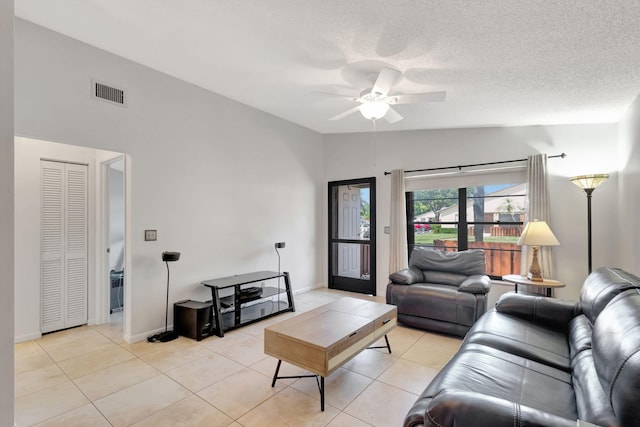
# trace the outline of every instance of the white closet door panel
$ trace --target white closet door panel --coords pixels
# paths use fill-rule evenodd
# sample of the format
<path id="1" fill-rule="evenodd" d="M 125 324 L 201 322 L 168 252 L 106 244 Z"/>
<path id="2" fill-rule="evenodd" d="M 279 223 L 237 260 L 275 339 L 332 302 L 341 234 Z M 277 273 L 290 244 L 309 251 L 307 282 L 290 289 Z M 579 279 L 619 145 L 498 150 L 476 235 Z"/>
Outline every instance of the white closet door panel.
<path id="1" fill-rule="evenodd" d="M 86 259 L 76 258 L 78 259 L 67 259 L 66 292 L 66 310 L 65 327 L 69 327 L 81 325 L 87 323 L 87 276 Z"/>
<path id="2" fill-rule="evenodd" d="M 63 307 L 64 290 L 63 286 L 64 280 L 63 257 L 64 235 L 64 194 L 63 187 L 64 165 L 59 163 L 42 161 L 41 166 L 41 261 L 40 265 L 41 285 L 41 323 L 42 333 L 64 328 Z"/>
<path id="3" fill-rule="evenodd" d="M 67 254 L 75 254 L 74 256 L 82 255 L 84 258 L 87 251 L 87 167 L 82 165 L 78 165 L 68 164 L 66 170 L 66 213 L 65 217 L 66 223 L 66 250 Z"/>
<path id="4" fill-rule="evenodd" d="M 55 261 L 42 261 L 41 266 L 41 332 L 45 333 L 64 328 L 63 309 L 63 297 L 64 293 L 63 289 L 62 270 L 61 265 L 59 260 Z"/>
<path id="5" fill-rule="evenodd" d="M 64 206 L 63 183 L 63 171 L 60 164 L 52 162 L 42 162 L 41 177 L 41 252 L 48 256 L 54 256 L 61 257 L 63 248 L 63 210 Z"/>
<path id="6" fill-rule="evenodd" d="M 66 197 L 65 210 L 65 249 L 66 271 L 66 313 L 65 326 L 70 327 L 85 324 L 87 320 L 87 231 L 88 227 L 87 220 L 87 165 L 66 164 L 65 193 Z"/>

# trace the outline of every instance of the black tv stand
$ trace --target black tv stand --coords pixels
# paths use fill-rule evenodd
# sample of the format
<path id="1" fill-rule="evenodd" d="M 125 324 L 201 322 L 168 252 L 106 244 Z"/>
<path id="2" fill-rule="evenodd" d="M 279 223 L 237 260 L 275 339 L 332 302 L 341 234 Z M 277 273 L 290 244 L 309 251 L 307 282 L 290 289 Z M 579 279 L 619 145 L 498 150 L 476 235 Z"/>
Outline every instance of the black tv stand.
<path id="1" fill-rule="evenodd" d="M 212 293 L 212 306 L 210 322 L 210 334 L 214 333 L 220 337 L 224 337 L 224 332 L 286 312 L 294 312 L 295 308 L 290 283 L 289 272 L 260 271 L 250 273 L 202 281 L 203 285 L 210 288 Z M 272 282 L 268 285 L 245 287 L 244 285 L 282 279 L 285 286 L 273 286 Z M 228 288 L 233 288 L 233 293 L 225 296 L 220 296 Z"/>

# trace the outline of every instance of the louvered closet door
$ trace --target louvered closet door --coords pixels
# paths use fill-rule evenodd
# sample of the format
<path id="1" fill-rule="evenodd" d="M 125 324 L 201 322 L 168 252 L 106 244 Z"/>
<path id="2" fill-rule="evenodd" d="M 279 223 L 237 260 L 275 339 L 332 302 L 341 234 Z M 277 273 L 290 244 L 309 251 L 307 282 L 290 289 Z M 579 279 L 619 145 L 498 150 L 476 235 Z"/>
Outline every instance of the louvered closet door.
<path id="1" fill-rule="evenodd" d="M 41 330 L 44 333 L 87 323 L 87 210 L 87 166 L 45 161 L 41 161 Z"/>

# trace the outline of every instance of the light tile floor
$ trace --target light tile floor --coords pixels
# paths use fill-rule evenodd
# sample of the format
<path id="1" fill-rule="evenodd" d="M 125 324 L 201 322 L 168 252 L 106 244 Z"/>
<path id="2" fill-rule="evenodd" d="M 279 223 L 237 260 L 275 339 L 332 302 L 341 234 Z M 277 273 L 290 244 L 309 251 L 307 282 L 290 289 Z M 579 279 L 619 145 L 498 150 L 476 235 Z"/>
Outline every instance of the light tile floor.
<path id="1" fill-rule="evenodd" d="M 271 380 L 277 361 L 263 353 L 263 328 L 346 295 L 384 302 L 384 297 L 369 297 L 323 289 L 295 295 L 297 313 L 288 313 L 227 333 L 224 338 L 210 337 L 200 342 L 183 337 L 168 343 L 124 343 L 120 324 L 117 320 L 109 325 L 76 328 L 47 335 L 38 340 L 16 344 L 15 405 L 17 427 L 36 426 L 233 426 L 400 426 L 408 410 L 428 383 L 459 348 L 461 340 L 400 326 L 388 334 L 393 353 L 389 355 L 385 349 L 366 350 L 326 379 L 326 409 L 320 412 L 318 390 L 314 379 L 279 380 L 273 389 Z M 281 375 L 298 375 L 306 373 L 299 368 L 283 363 Z"/>

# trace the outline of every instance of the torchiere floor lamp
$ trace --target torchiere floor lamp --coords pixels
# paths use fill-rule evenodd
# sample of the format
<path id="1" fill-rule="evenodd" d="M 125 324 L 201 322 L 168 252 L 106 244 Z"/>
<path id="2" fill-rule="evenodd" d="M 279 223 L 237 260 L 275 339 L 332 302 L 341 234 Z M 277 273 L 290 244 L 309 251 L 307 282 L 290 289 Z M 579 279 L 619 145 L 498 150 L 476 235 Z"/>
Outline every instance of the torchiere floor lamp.
<path id="1" fill-rule="evenodd" d="M 587 210 L 588 214 L 587 218 L 588 226 L 588 273 L 592 272 L 592 230 L 591 199 L 593 191 L 610 176 L 607 174 L 593 174 L 589 175 L 573 176 L 570 181 L 584 190 L 587 196 Z"/>

